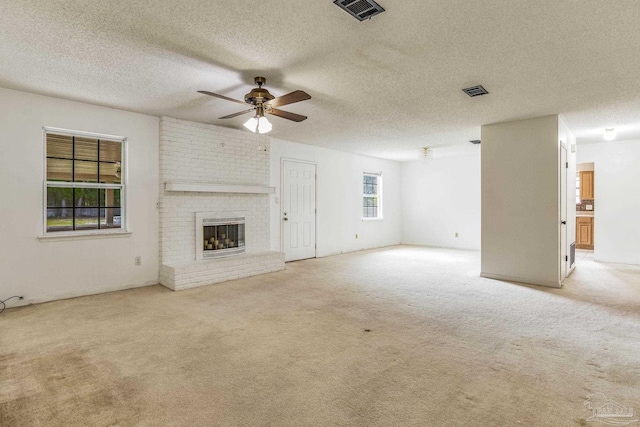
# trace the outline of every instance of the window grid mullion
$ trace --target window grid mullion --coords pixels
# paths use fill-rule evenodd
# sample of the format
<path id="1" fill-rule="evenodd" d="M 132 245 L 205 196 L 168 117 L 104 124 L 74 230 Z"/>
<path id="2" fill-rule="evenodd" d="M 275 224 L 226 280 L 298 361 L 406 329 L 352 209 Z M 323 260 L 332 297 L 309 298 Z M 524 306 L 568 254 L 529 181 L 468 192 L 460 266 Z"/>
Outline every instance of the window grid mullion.
<path id="1" fill-rule="evenodd" d="M 76 208 L 75 204 L 76 196 L 76 189 L 77 188 L 73 187 L 72 192 L 72 230 L 75 231 L 76 229 Z M 72 182 L 76 183 L 75 182 L 75 151 L 76 147 L 75 142 L 75 136 L 72 136 Z"/>
<path id="2" fill-rule="evenodd" d="M 85 188 L 114 189 L 122 189 L 124 184 L 117 184 L 95 183 L 82 183 L 84 182 L 73 183 L 69 181 L 47 181 L 47 187 L 52 187 L 75 188 Z"/>
<path id="3" fill-rule="evenodd" d="M 97 142 L 97 183 L 100 183 L 100 139 L 98 139 Z M 100 189 L 98 189 L 98 216 L 97 220 L 98 228 L 99 230 L 101 228 L 100 203 L 101 205 L 100 193 Z"/>

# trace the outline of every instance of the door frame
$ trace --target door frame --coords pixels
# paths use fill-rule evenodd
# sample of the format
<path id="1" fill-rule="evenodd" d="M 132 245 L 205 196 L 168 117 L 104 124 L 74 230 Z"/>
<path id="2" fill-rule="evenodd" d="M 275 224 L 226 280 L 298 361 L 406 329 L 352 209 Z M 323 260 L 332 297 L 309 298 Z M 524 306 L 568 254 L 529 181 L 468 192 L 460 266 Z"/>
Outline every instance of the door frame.
<path id="1" fill-rule="evenodd" d="M 280 193 L 279 191 L 280 207 L 279 211 L 280 213 L 279 223 L 280 235 L 280 251 L 284 253 L 284 228 L 282 219 L 284 215 L 283 205 L 284 173 L 284 161 L 306 164 L 315 165 L 314 190 L 314 203 L 315 207 L 314 218 L 314 235 L 315 241 L 314 254 L 313 258 L 317 258 L 317 246 L 318 226 L 317 222 L 318 205 L 317 201 L 318 195 L 317 189 L 318 185 L 318 166 L 317 161 L 312 161 L 286 157 L 281 157 L 280 162 Z"/>
<path id="2" fill-rule="evenodd" d="M 568 174 L 569 170 L 567 166 L 569 159 L 569 151 L 567 145 L 564 141 L 560 140 L 559 155 L 560 170 L 559 179 L 560 183 L 559 188 L 559 209 L 560 231 L 559 242 L 561 261 L 559 267 L 560 286 L 568 275 L 569 271 L 569 261 L 567 257 L 569 256 L 569 235 L 568 218 L 569 196 L 568 188 L 569 178 Z M 564 149 L 564 163 L 562 160 L 563 154 Z M 564 215 L 565 224 L 562 223 Z M 563 198 L 564 191 L 564 200 Z"/>

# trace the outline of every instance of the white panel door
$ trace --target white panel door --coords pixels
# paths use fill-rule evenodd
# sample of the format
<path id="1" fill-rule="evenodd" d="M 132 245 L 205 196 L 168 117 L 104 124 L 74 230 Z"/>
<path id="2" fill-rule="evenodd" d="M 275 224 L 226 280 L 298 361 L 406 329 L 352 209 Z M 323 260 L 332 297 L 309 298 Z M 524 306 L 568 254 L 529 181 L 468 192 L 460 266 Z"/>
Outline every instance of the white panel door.
<path id="1" fill-rule="evenodd" d="M 284 160 L 282 170 L 283 177 L 282 200 L 282 208 L 283 246 L 285 254 L 285 261 L 291 261 L 316 257 L 316 208 L 315 204 L 316 174 L 316 166 L 312 164 Z"/>
<path id="2" fill-rule="evenodd" d="M 567 267 L 568 263 L 567 258 L 568 253 L 567 250 L 567 234 L 568 232 L 567 221 L 567 149 L 563 146 L 561 146 L 560 153 L 560 165 L 561 169 L 560 190 L 560 215 L 561 221 L 560 252 L 561 258 L 560 281 L 564 280 L 567 274 Z"/>

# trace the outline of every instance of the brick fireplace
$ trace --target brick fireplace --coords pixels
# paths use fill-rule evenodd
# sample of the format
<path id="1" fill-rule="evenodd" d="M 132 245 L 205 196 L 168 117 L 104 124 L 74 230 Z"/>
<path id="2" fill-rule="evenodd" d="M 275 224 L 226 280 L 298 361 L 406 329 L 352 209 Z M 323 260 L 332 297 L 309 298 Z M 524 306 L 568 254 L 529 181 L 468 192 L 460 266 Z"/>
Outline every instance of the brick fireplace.
<path id="1" fill-rule="evenodd" d="M 160 221 L 160 283 L 174 290 L 185 289 L 284 269 L 283 253 L 270 251 L 269 216 L 270 191 L 269 186 L 269 137 L 236 130 L 164 117 L 160 120 L 160 195 L 159 199 Z M 239 226 L 242 221 L 242 234 Z"/>

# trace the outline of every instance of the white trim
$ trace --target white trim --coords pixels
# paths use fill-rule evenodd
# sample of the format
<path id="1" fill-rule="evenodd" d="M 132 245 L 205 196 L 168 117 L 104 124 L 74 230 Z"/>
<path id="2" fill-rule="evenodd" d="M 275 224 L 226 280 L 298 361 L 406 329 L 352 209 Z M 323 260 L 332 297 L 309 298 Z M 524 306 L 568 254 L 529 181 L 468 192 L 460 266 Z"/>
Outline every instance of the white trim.
<path id="1" fill-rule="evenodd" d="M 43 235 L 37 236 L 38 240 L 43 241 L 80 240 L 102 238 L 106 238 L 129 237 L 132 233 L 128 231 L 120 229 L 104 229 L 102 230 L 83 230 L 68 232 L 50 232 Z"/>
<path id="2" fill-rule="evenodd" d="M 558 190 L 558 199 L 559 203 L 558 208 L 558 245 L 560 260 L 558 267 L 558 273 L 559 281 L 562 282 L 568 275 L 568 271 L 570 268 L 570 261 L 569 257 L 570 253 L 569 229 L 568 225 L 569 207 L 574 205 L 568 202 L 574 198 L 569 199 L 569 195 L 567 189 L 569 181 L 569 171 L 568 167 L 569 161 L 569 151 L 567 145 L 560 139 L 559 144 L 558 159 L 559 163 Z M 564 213 L 562 209 L 563 201 L 563 190 L 564 192 Z M 563 151 L 564 148 L 565 162 L 562 161 Z M 562 244 L 563 236 L 563 226 L 564 228 L 564 245 Z M 565 177 L 565 183 L 562 182 L 563 172 Z M 564 268 L 564 277 L 563 274 L 563 266 Z"/>
<path id="3" fill-rule="evenodd" d="M 317 162 L 315 161 L 305 160 L 293 158 L 281 157 L 281 165 L 283 161 L 289 161 L 299 163 L 307 164 L 312 165 L 316 165 L 317 167 Z"/>
<path id="4" fill-rule="evenodd" d="M 275 187 L 246 185 L 224 184 L 202 183 L 183 183 L 168 181 L 164 184 L 165 191 L 182 192 L 200 192 L 223 193 L 234 193 L 257 194 L 271 194 L 275 193 Z"/>
<path id="5" fill-rule="evenodd" d="M 128 138 L 124 138 L 122 141 L 121 152 L 121 183 L 122 187 L 121 190 L 121 226 L 123 227 L 123 231 L 131 231 L 130 228 L 128 210 L 128 193 L 127 189 L 128 185 L 129 168 L 128 159 Z"/>
<path id="6" fill-rule="evenodd" d="M 26 297 L 22 300 L 6 308 L 11 308 L 54 301 L 106 293 L 131 289 L 158 285 L 158 282 L 153 281 L 145 283 L 115 286 L 96 289 L 87 289 L 76 291 L 72 291 L 55 294 L 51 294 L 30 298 Z"/>
<path id="7" fill-rule="evenodd" d="M 52 187 L 75 188 L 87 188 L 94 189 L 92 188 L 107 189 L 118 189 L 122 190 L 124 184 L 108 184 L 102 183 L 80 182 L 58 181 L 46 181 L 46 187 Z"/>
<path id="8" fill-rule="evenodd" d="M 526 284 L 531 285 L 536 285 L 554 288 L 561 288 L 561 283 L 559 282 L 548 281 L 534 280 L 511 276 L 481 272 L 480 276 L 484 278 L 493 279 L 503 281 L 514 282 Z"/>
<path id="9" fill-rule="evenodd" d="M 116 141 L 125 142 L 127 137 L 104 134 L 82 131 L 72 130 L 60 128 L 53 127 L 43 126 L 44 133 L 52 133 L 61 134 L 69 136 L 77 136 L 94 138 L 99 139 Z"/>
<path id="10" fill-rule="evenodd" d="M 42 163 L 43 161 L 42 171 L 43 175 L 42 176 L 43 187 L 42 196 L 42 202 L 41 211 L 43 220 L 43 224 L 42 233 L 45 234 L 47 233 L 47 218 L 48 220 L 47 211 L 47 147 L 46 140 L 47 128 L 43 127 L 42 135 L 43 141 L 42 139 L 43 154 Z"/>

